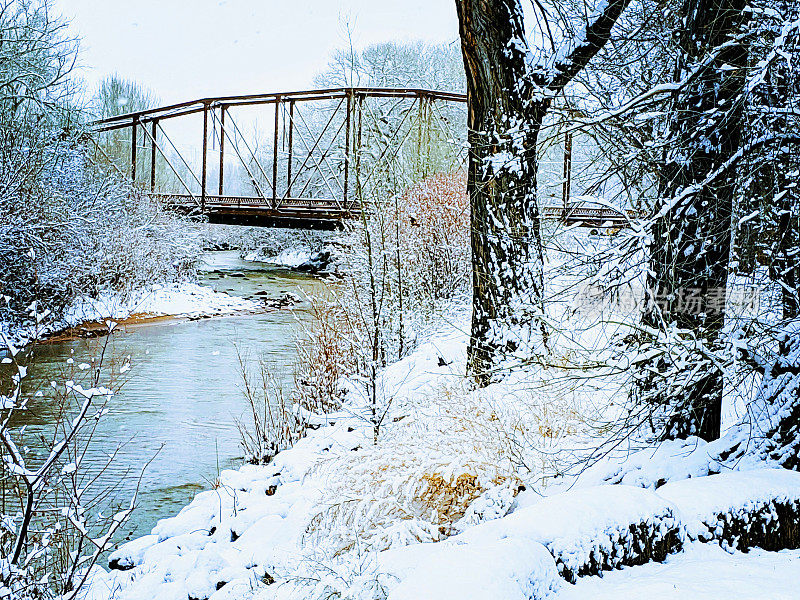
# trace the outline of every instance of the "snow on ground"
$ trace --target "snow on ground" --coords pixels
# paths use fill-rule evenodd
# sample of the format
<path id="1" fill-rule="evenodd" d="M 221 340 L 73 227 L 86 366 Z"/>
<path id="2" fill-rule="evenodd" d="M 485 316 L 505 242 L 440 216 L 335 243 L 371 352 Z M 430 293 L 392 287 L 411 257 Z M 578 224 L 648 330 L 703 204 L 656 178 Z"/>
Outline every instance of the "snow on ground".
<path id="1" fill-rule="evenodd" d="M 625 363 L 577 377 L 564 375 L 583 369 L 581 353 L 591 349 L 599 360 L 613 360 L 612 343 L 625 329 L 625 314 L 611 320 L 609 313 L 626 307 L 593 305 L 592 290 L 572 290 L 565 279 L 564 300 L 550 317 L 562 327 L 553 334 L 557 366 L 516 368 L 504 381 L 475 392 L 464 378 L 469 314 L 453 318 L 408 356 L 382 370 L 373 390 L 362 380 L 346 380 L 347 404 L 335 414 L 312 415 L 297 411 L 317 427 L 266 466 L 244 466 L 237 471 L 223 471 L 213 489 L 201 493 L 176 516 L 161 520 L 150 535 L 126 544 L 111 555 L 115 570 L 95 570 L 88 596 L 94 599 L 310 600 L 336 598 L 355 600 L 512 600 L 592 598 L 786 598 L 800 559 L 798 552 L 730 554 L 722 550 L 713 525 L 721 512 L 740 516 L 800 495 L 800 475 L 742 461 L 737 473 L 715 475 L 713 446 L 695 438 L 643 448 L 634 444 L 618 449 L 576 479 L 576 459 L 597 446 L 601 430 L 616 416 Z M 580 576 L 575 587 L 566 581 L 577 575 L 651 560 L 659 551 L 668 561 L 611 571 L 603 578 Z M 310 255 L 291 249 L 270 260 L 290 267 L 306 261 Z M 773 569 L 788 572 L 783 582 L 767 582 Z M 752 582 L 727 586 L 727 581 L 748 580 L 752 569 Z"/>
<path id="2" fill-rule="evenodd" d="M 134 317 L 144 318 L 162 316 L 196 317 L 201 316 L 216 316 L 241 312 L 260 312 L 264 307 L 255 301 L 229 295 L 198 284 L 185 282 L 169 284 L 155 284 L 124 295 L 109 291 L 102 292 L 96 298 L 82 297 L 68 307 L 62 319 L 54 322 L 44 319 L 38 329 L 34 326 L 13 329 L 0 322 L 0 330 L 7 335 L 14 346 L 20 347 L 32 341 L 84 323 L 94 323 L 109 320 L 122 320 Z"/>
<path id="3" fill-rule="evenodd" d="M 83 298 L 67 310 L 64 321 L 70 326 L 92 321 L 101 321 L 107 319 L 125 319 L 135 315 L 161 316 L 165 315 L 186 316 L 215 315 L 238 312 L 257 311 L 262 307 L 256 302 L 215 291 L 211 288 L 192 283 L 176 283 L 172 284 L 150 286 L 122 297 L 112 292 L 103 292 L 96 298 Z"/>
<path id="4" fill-rule="evenodd" d="M 580 578 L 575 586 L 565 585 L 557 596 L 558 600 L 754 600 L 796 600 L 800 595 L 797 584 L 800 579 L 800 550 L 786 550 L 779 552 L 766 552 L 756 548 L 745 554 L 739 552 L 729 553 L 714 544 L 691 543 L 682 553 L 671 556 L 663 563 L 651 563 L 607 573 L 602 577 Z"/>
<path id="5" fill-rule="evenodd" d="M 369 397 L 362 382 L 349 381 L 349 403 L 336 414 L 314 417 L 318 427 L 267 465 L 223 471 L 214 489 L 202 492 L 176 516 L 161 520 L 149 535 L 122 546 L 110 557 L 117 570 L 95 570 L 87 597 L 96 600 L 187 600 L 311 600 L 322 598 L 413 600 L 500 600 L 594 598 L 780 598 L 791 583 L 726 587 L 722 577 L 747 578 L 752 563 L 753 581 L 766 581 L 771 568 L 797 572 L 798 552 L 727 554 L 716 544 L 700 547 L 693 544 L 664 563 L 622 569 L 600 578 L 579 578 L 575 588 L 560 576 L 600 561 L 614 568 L 635 559 L 642 545 L 633 532 L 648 532 L 648 540 L 684 540 L 684 518 L 716 510 L 729 482 L 720 475 L 697 477 L 660 492 L 632 474 L 630 484 L 593 487 L 593 478 L 564 493 L 574 478 L 555 485 L 532 476 L 522 479 L 523 463 L 536 472 L 559 466 L 553 456 L 588 433 L 582 407 L 605 403 L 609 392 L 601 387 L 570 390 L 541 376 L 535 387 L 521 373 L 479 392 L 471 391 L 463 378 L 467 345 L 466 316 L 443 329 L 406 358 L 384 369 L 377 383 L 378 411 L 387 410 L 375 445 Z M 772 498 L 800 489 L 800 473 L 762 472 L 737 475 L 731 489 L 739 490 L 723 504 L 732 510 L 757 498 Z M 666 447 L 658 460 L 668 461 L 678 449 Z M 696 464 L 678 476 L 700 475 Z M 690 508 L 687 498 L 695 498 L 702 506 Z M 769 594 L 745 594 L 756 588 Z"/>
<path id="6" fill-rule="evenodd" d="M 288 268 L 294 268 L 310 261 L 318 253 L 306 248 L 288 248 L 275 255 L 266 257 L 257 250 L 249 253 L 244 256 L 244 260 L 253 261 L 265 262 Z"/>

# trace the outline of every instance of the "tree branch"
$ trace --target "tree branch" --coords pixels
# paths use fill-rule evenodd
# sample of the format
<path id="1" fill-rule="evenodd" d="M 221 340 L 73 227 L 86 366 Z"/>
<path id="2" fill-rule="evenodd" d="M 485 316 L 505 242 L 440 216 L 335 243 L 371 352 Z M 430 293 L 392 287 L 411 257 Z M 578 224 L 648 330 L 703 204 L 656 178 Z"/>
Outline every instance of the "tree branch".
<path id="1" fill-rule="evenodd" d="M 553 67 L 554 74 L 546 86 L 553 92 L 558 93 L 571 81 L 604 46 L 609 39 L 612 28 L 621 14 L 628 5 L 631 0 L 609 0 L 601 14 L 592 22 L 587 24 L 583 40 L 567 53 L 565 49 L 561 49 L 555 59 Z"/>

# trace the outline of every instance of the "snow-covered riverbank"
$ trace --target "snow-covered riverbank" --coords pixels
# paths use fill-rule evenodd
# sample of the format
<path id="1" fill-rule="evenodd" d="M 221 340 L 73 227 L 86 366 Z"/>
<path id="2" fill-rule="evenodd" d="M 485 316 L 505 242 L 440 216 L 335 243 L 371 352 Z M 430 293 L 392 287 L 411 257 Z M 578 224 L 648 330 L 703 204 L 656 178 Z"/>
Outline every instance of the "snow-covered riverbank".
<path id="1" fill-rule="evenodd" d="M 716 549 L 737 547 L 715 523 L 718 517 L 733 523 L 738 516 L 775 512 L 775 505 L 800 507 L 800 474 L 749 464 L 750 472 L 681 479 L 692 474 L 673 468 L 676 482 L 654 492 L 645 477 L 635 485 L 606 485 L 607 473 L 623 467 L 606 462 L 580 478 L 537 479 L 529 473 L 557 473 L 562 457 L 588 439 L 588 407 L 607 404 L 609 393 L 602 386 L 565 389 L 562 382 L 539 371 L 535 387 L 528 371 L 481 391 L 472 391 L 462 377 L 466 358 L 466 317 L 436 333 L 409 356 L 383 370 L 377 384 L 378 412 L 386 410 L 375 444 L 373 406 L 359 382 L 348 382 L 348 404 L 339 413 L 312 417 L 319 426 L 267 465 L 223 471 L 214 489 L 202 492 L 176 516 L 160 521 L 150 535 L 128 543 L 111 556 L 112 570 L 95 569 L 87 594 L 92 600 L 175 599 L 245 600 L 333 598 L 411 600 L 475 599 L 506 600 L 541 598 L 613 597 L 613 589 L 653 589 L 654 574 L 664 568 L 664 581 L 685 578 L 685 586 L 701 585 L 706 597 L 747 598 L 752 586 L 720 587 L 700 567 L 705 561 L 722 571 L 744 573 L 750 567 L 764 597 L 781 598 L 787 587 L 778 576 L 772 583 L 763 574 L 773 567 L 797 573 L 800 552 L 756 553 L 752 562 Z M 704 449 L 700 443 L 666 448 L 658 457 L 647 450 L 651 462 L 697 465 L 686 457 Z M 668 558 L 665 567 L 631 566 L 605 583 L 582 577 L 575 588 L 568 581 L 580 575 Z M 677 598 L 670 585 L 651 598 Z"/>
<path id="2" fill-rule="evenodd" d="M 15 346 L 19 347 L 86 324 L 98 324 L 108 320 L 121 321 L 133 319 L 140 321 L 163 316 L 185 317 L 216 316 L 239 313 L 263 311 L 263 305 L 248 299 L 240 298 L 194 283 L 186 283 L 158 284 L 146 287 L 124 295 L 104 291 L 95 298 L 81 298 L 66 310 L 62 318 L 54 321 L 45 315 L 39 315 L 40 325 L 13 327 L 0 322 L 0 328 Z"/>

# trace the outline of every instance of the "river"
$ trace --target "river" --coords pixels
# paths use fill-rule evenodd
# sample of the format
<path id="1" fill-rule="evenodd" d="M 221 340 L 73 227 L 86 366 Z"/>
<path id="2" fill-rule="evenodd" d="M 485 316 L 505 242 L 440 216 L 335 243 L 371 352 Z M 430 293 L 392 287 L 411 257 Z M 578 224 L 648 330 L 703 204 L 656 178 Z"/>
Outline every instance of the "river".
<path id="1" fill-rule="evenodd" d="M 100 419 L 82 468 L 89 474 L 100 473 L 94 489 L 114 488 L 110 497 L 124 503 L 139 486 L 138 506 L 122 537 L 131 538 L 147 534 L 159 519 L 175 514 L 199 491 L 211 487 L 220 470 L 240 466 L 243 454 L 236 419 L 247 419 L 248 409 L 242 394 L 237 347 L 246 355 L 251 369 L 259 356 L 271 364 L 274 376 L 288 389 L 293 379 L 294 335 L 302 321 L 309 318 L 305 303 L 289 309 L 271 310 L 262 314 L 195 320 L 169 320 L 118 330 L 109 340 L 105 363 L 114 362 L 118 367 L 130 355 L 131 370 L 124 375 L 124 383 L 109 404 L 107 413 Z M 319 279 L 240 260 L 236 251 L 208 253 L 199 282 L 236 296 L 253 297 L 258 291 L 275 298 L 287 292 L 311 291 L 324 285 Z M 27 393 L 46 388 L 52 380 L 63 382 L 65 371 L 96 357 L 106 338 L 45 343 L 36 347 L 25 386 Z M 16 414 L 15 425 L 26 425 L 25 437 L 33 448 L 39 435 L 51 435 L 58 411 L 46 396 L 32 399 L 27 409 Z M 108 454 L 118 451 L 109 468 L 100 472 Z M 139 484 L 139 472 L 147 465 Z"/>

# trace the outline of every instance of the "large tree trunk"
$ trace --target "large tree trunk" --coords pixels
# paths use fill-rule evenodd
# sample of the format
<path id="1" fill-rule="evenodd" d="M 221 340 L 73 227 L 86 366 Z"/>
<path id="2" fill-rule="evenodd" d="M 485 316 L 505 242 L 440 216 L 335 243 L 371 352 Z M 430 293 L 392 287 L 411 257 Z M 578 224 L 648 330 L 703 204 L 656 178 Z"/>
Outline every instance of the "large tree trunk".
<path id="1" fill-rule="evenodd" d="M 500 362 L 516 356 L 524 360 L 543 350 L 546 334 L 541 318 L 543 311 L 543 258 L 536 193 L 537 158 L 535 149 L 540 126 L 546 110 L 542 102 L 531 102 L 525 48 L 515 41 L 524 40 L 521 9 L 516 1 L 465 0 L 457 3 L 467 81 L 469 142 L 470 146 L 468 180 L 472 218 L 473 286 L 472 332 L 469 348 L 469 370 L 482 385 L 491 381 Z"/>
<path id="2" fill-rule="evenodd" d="M 656 216 L 651 233 L 649 288 L 653 301 L 644 316 L 644 324 L 659 331 L 677 327 L 680 337 L 696 341 L 677 363 L 663 359 L 655 365 L 649 364 L 647 373 L 639 382 L 639 394 L 666 412 L 666 421 L 657 421 L 661 437 L 668 438 L 696 435 L 707 440 L 719 438 L 723 384 L 722 373 L 713 357 L 720 344 L 719 336 L 725 320 L 725 303 L 731 242 L 731 222 L 736 182 L 735 170 L 721 168 L 739 150 L 743 120 L 742 95 L 747 54 L 743 44 L 730 44 L 714 61 L 709 61 L 677 96 L 672 105 L 670 149 L 664 171 L 662 200 L 656 205 Z M 681 78 L 736 34 L 743 18 L 744 0 L 684 0 L 685 27 L 681 36 Z"/>
<path id="3" fill-rule="evenodd" d="M 552 55 L 545 65 L 532 65 L 524 30 L 521 5 L 518 0 L 456 0 L 467 80 L 469 141 L 470 145 L 468 185 L 472 215 L 473 287 L 473 307 L 471 337 L 468 353 L 468 370 L 481 386 L 494 380 L 504 367 L 532 360 L 546 351 L 547 333 L 544 317 L 544 270 L 536 183 L 537 167 L 536 144 L 541 125 L 552 100 L 563 88 L 607 42 L 611 28 L 630 0 L 612 0 L 602 4 L 604 10 L 586 25 L 586 30 L 577 43 Z"/>

